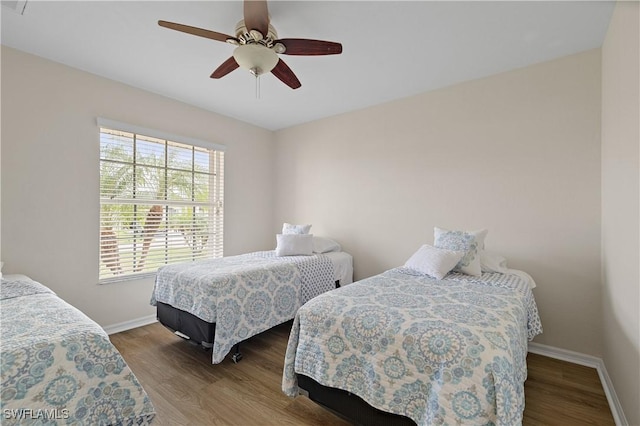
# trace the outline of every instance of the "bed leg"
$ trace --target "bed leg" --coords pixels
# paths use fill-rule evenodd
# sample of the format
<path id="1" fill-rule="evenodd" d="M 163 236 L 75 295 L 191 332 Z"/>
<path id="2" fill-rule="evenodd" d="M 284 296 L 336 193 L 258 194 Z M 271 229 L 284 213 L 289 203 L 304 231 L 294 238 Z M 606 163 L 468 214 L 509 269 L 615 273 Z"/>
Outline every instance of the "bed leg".
<path id="1" fill-rule="evenodd" d="M 242 355 L 239 350 L 239 343 L 233 347 L 234 352 L 232 355 L 232 359 L 234 363 L 238 363 L 242 358 Z"/>

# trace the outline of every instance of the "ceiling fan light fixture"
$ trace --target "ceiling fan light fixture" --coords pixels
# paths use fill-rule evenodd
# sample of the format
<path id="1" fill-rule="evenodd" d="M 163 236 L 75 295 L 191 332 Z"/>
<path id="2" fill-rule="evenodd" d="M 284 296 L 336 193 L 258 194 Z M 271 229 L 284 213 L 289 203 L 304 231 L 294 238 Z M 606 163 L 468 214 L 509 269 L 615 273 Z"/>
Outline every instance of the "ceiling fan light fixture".
<path id="1" fill-rule="evenodd" d="M 233 56 L 239 66 L 248 70 L 253 74 L 257 76 L 271 71 L 275 67 L 279 60 L 278 56 L 273 50 L 259 44 L 245 44 L 237 47 L 233 52 Z"/>
<path id="2" fill-rule="evenodd" d="M 159 26 L 189 34 L 231 44 L 236 46 L 232 56 L 218 66 L 210 76 L 213 79 L 220 79 L 236 69 L 241 67 L 247 70 L 256 77 L 256 86 L 259 93 L 259 76 L 270 72 L 278 79 L 292 89 L 300 88 L 301 84 L 296 75 L 278 55 L 284 54 L 298 56 L 334 55 L 342 53 L 342 47 L 340 43 L 320 40 L 296 38 L 279 39 L 275 28 L 271 25 L 267 5 L 267 0 L 244 0 L 244 10 L 243 19 L 236 24 L 235 37 L 223 33 L 168 21 L 158 20 Z"/>

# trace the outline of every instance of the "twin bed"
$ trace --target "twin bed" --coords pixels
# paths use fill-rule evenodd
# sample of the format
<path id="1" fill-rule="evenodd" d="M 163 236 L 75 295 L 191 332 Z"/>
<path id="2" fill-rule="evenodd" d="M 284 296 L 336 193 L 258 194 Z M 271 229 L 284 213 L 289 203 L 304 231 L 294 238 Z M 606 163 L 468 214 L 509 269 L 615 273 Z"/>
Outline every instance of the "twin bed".
<path id="1" fill-rule="evenodd" d="M 440 280 L 403 268 L 393 269 L 315 298 L 300 309 L 295 317 L 286 353 L 283 377 L 283 391 L 292 398 L 301 393 L 320 404 L 357 423 L 370 425 L 417 424 L 484 424 L 507 425 L 521 424 L 524 407 L 524 383 L 527 374 L 526 359 L 528 342 L 542 330 L 530 283 L 517 273 L 484 273 L 478 277 L 452 272 Z"/>
<path id="2" fill-rule="evenodd" d="M 156 413 L 146 393 L 102 328 L 81 312 L 58 297 L 48 288 L 24 276 L 7 276 L 0 281 L 0 331 L 2 368 L 1 373 L 1 391 L 2 425 L 23 424 L 132 425 L 144 425 L 150 423 Z"/>
<path id="3" fill-rule="evenodd" d="M 244 340 L 294 318 L 298 308 L 316 296 L 352 281 L 352 258 L 348 253 L 337 251 L 300 256 L 277 256 L 275 251 L 264 251 L 183 264 L 170 265 L 160 268 L 157 274 L 151 304 L 157 306 L 157 318 L 165 326 L 179 335 L 212 350 L 212 364 L 221 363 L 233 348 L 232 359 L 236 363 L 242 358 L 238 345 Z"/>

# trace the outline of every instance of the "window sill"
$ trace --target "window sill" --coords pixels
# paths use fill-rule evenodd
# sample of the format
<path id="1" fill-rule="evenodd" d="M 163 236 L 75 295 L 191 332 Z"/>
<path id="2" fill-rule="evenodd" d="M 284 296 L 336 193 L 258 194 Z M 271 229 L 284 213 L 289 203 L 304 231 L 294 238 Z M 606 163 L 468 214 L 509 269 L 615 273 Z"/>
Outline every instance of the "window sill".
<path id="1" fill-rule="evenodd" d="M 120 276 L 102 279 L 98 280 L 98 285 L 112 284 L 117 283 L 132 281 L 153 277 L 155 278 L 157 272 L 148 272 L 123 276 Z"/>

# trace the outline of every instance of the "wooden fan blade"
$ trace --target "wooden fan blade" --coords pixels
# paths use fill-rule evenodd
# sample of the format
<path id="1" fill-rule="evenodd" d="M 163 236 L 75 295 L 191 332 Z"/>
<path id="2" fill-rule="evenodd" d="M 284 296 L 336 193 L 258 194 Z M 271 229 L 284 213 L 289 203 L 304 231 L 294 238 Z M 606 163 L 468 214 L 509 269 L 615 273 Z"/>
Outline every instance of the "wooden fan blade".
<path id="1" fill-rule="evenodd" d="M 211 74 L 210 78 L 218 79 L 223 77 L 238 68 L 239 66 L 233 56 L 232 56 L 224 62 Z"/>
<path id="2" fill-rule="evenodd" d="M 285 63 L 285 62 L 280 59 L 271 72 L 280 80 L 287 85 L 293 89 L 301 88 L 301 83 L 293 72 Z"/>
<path id="3" fill-rule="evenodd" d="M 244 22 L 247 30 L 257 30 L 266 38 L 268 31 L 270 21 L 269 20 L 268 9 L 266 0 L 244 0 Z"/>
<path id="4" fill-rule="evenodd" d="M 291 55 L 325 55 L 342 54 L 342 44 L 334 42 L 308 39 L 289 38 L 285 39 L 276 40 L 275 43 L 282 43 L 286 48 L 284 54 Z"/>
<path id="5" fill-rule="evenodd" d="M 221 33 L 209 30 L 176 23 L 161 20 L 157 23 L 163 27 L 186 33 L 219 41 L 225 42 L 229 39 L 234 39 L 234 37 Z"/>

